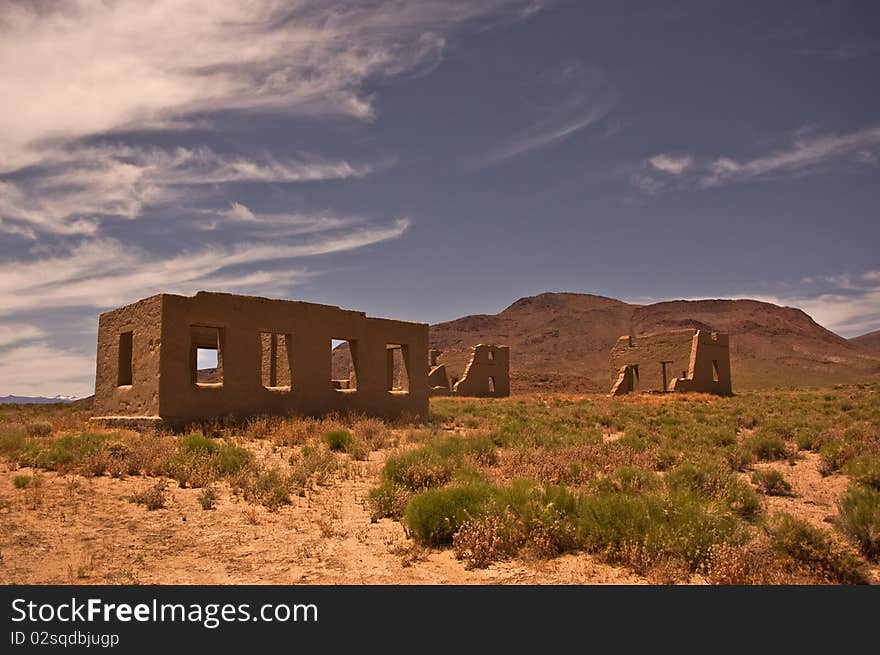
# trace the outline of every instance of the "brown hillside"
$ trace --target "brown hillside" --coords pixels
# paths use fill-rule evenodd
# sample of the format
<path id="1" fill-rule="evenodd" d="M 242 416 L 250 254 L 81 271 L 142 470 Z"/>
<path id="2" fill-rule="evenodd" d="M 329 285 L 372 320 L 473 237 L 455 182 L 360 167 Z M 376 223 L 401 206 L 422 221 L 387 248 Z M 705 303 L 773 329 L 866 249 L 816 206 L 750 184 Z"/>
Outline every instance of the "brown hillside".
<path id="1" fill-rule="evenodd" d="M 474 315 L 431 326 L 431 343 L 444 352 L 441 359 L 454 374 L 463 368 L 470 346 L 480 342 L 510 345 L 513 390 L 522 391 L 535 388 L 580 391 L 604 391 L 610 386 L 609 352 L 618 337 L 693 326 L 730 333 L 735 389 L 781 386 L 802 386 L 857 381 L 880 374 L 880 359 L 821 326 L 800 310 L 751 300 L 672 301 L 648 305 L 636 305 L 600 296 L 568 293 L 547 293 L 520 299 L 497 315 Z"/>
<path id="2" fill-rule="evenodd" d="M 869 351 L 869 352 L 880 353 L 880 330 L 878 330 L 850 339 L 849 342 L 862 349 Z"/>

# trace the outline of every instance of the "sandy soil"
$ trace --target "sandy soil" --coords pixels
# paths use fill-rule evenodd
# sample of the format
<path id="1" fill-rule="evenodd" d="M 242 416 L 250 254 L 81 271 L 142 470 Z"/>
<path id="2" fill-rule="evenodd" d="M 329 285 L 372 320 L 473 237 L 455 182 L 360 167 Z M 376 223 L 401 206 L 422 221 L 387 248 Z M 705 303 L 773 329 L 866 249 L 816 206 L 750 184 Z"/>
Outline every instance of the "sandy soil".
<path id="1" fill-rule="evenodd" d="M 646 580 L 626 570 L 605 565 L 587 554 L 571 554 L 548 561 L 519 561 L 496 563 L 487 569 L 470 571 L 448 550 L 422 551 L 412 546 L 400 524 L 386 519 L 372 524 L 363 500 L 373 483 L 378 462 L 370 462 L 357 471 L 273 513 L 239 500 L 223 485 L 215 510 L 203 510 L 197 500 L 198 490 L 180 488 L 170 482 L 170 501 L 165 509 L 150 511 L 127 500 L 131 494 L 155 483 L 155 478 L 89 478 L 43 473 L 36 503 L 33 492 L 13 489 L 12 478 L 16 475 L 34 475 L 31 469 L 12 470 L 4 463 L 0 464 L 0 583 L 279 584 L 619 584 L 642 583 Z"/>
<path id="2" fill-rule="evenodd" d="M 765 496 L 766 509 L 771 513 L 778 511 L 787 512 L 809 522 L 815 526 L 828 529 L 837 514 L 837 501 L 844 493 L 849 481 L 848 477 L 839 473 L 824 477 L 820 474 L 820 456 L 815 453 L 801 451 L 792 464 L 784 461 L 769 463 L 758 463 L 754 469 L 775 469 L 781 472 L 792 487 L 791 496 Z"/>

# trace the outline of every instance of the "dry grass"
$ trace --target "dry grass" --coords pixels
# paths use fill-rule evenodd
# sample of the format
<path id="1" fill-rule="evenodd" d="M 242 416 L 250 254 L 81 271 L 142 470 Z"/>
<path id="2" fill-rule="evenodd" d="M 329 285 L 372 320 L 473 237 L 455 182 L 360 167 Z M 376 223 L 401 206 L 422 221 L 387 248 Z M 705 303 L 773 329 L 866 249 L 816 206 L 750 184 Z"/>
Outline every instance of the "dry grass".
<path id="1" fill-rule="evenodd" d="M 129 499 L 131 502 L 144 505 L 146 509 L 152 511 L 165 508 L 167 500 L 168 486 L 166 480 L 159 480 L 159 481 L 131 495 Z"/>

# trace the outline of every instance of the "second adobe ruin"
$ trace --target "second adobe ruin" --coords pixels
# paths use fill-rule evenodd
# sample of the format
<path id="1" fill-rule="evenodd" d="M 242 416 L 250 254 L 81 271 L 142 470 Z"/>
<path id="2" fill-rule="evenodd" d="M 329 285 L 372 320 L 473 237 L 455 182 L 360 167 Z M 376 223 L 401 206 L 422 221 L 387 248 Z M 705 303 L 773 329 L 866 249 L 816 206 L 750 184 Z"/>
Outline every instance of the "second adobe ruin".
<path id="1" fill-rule="evenodd" d="M 443 353 L 433 348 L 429 354 L 429 370 L 428 379 L 432 395 L 453 395 L 483 397 L 505 397 L 510 395 L 509 363 L 510 359 L 509 346 L 479 344 L 471 348 L 469 359 L 459 378 L 450 375 L 445 364 L 438 364 L 438 357 Z"/>
<path id="2" fill-rule="evenodd" d="M 612 377 L 614 381 L 610 394 L 614 396 L 643 391 L 666 392 L 699 392 L 726 395 L 732 395 L 732 386 L 728 335 L 699 329 L 687 329 L 644 335 L 638 337 L 624 336 L 620 337 L 611 352 Z"/>

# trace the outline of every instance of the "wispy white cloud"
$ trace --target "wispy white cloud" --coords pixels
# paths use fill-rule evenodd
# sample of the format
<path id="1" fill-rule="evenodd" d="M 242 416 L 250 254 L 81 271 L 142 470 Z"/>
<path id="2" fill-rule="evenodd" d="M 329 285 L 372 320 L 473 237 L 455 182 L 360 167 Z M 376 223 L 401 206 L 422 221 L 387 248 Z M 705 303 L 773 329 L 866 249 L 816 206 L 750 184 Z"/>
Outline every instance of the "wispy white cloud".
<path id="1" fill-rule="evenodd" d="M 544 125 L 533 128 L 519 135 L 509 144 L 491 152 L 480 160 L 485 165 L 498 163 L 537 149 L 545 147 L 565 140 L 600 120 L 607 115 L 609 106 L 600 106 L 589 109 L 586 113 L 560 125 Z"/>
<path id="2" fill-rule="evenodd" d="M 110 218 L 136 219 L 145 207 L 178 201 L 185 195 L 191 200 L 195 195 L 193 187 L 239 182 L 300 182 L 363 177 L 372 170 L 372 165 L 326 160 L 315 157 L 279 160 L 266 153 L 259 157 L 220 154 L 206 147 L 166 149 L 128 146 L 117 144 L 70 148 L 47 153 L 36 173 L 16 181 L 0 181 L 0 230 L 35 237 L 40 233 L 67 234 L 96 234 L 102 220 Z"/>
<path id="3" fill-rule="evenodd" d="M 0 347 L 5 347 L 14 344 L 30 341 L 42 338 L 46 336 L 46 332 L 38 326 L 28 324 L 16 323 L 0 323 Z"/>
<path id="4" fill-rule="evenodd" d="M 238 221 L 246 221 L 244 222 L 256 221 L 256 217 L 252 210 L 243 204 L 233 200 L 230 204 L 229 209 L 218 212 L 223 216 L 231 220 Z"/>
<path id="5" fill-rule="evenodd" d="M 201 229 L 214 230 L 225 224 L 245 224 L 249 229 L 249 234 L 255 237 L 260 236 L 276 239 L 347 228 L 367 223 L 365 218 L 358 216 L 341 216 L 327 212 L 313 213 L 284 212 L 278 213 L 256 213 L 244 204 L 233 201 L 228 208 L 217 211 L 202 210 L 209 218 L 208 222 L 201 225 Z"/>
<path id="6" fill-rule="evenodd" d="M 692 166 L 694 158 L 690 155 L 683 155 L 679 156 L 667 154 L 660 154 L 652 157 L 647 160 L 649 165 L 655 170 L 673 175 L 680 175 Z"/>
<path id="7" fill-rule="evenodd" d="M 303 182 L 364 177 L 374 166 L 329 160 L 310 154 L 291 159 L 218 153 L 203 147 L 162 148 L 124 145 L 127 132 L 148 130 L 181 131 L 210 128 L 220 112 L 264 112 L 323 119 L 342 116 L 364 121 L 374 118 L 373 96 L 364 90 L 367 82 L 380 77 L 423 73 L 438 63 L 450 32 L 471 21 L 535 10 L 539 6 L 527 0 L 377 0 L 365 4 L 341 0 L 258 0 L 218 2 L 211 0 L 120 0 L 110 3 L 97 0 L 73 0 L 63 3 L 0 3 L 0 94 L 14 110 L 0 112 L 0 209 L 0 232 L 36 239 L 40 234 L 97 235 L 105 219 L 139 217 L 144 207 L 178 201 L 185 186 L 223 185 L 235 182 Z M 106 144 L 108 136 L 120 143 Z"/>
<path id="8" fill-rule="evenodd" d="M 366 225 L 343 231 L 331 231 L 319 237 L 295 243 L 279 240 L 238 244 L 233 246 L 213 244 L 167 257 L 162 257 L 112 239 L 88 239 L 66 252 L 45 255 L 32 261 L 0 264 L 0 315 L 36 311 L 43 308 L 84 307 L 104 308 L 120 305 L 158 292 L 187 293 L 198 290 L 246 291 L 257 288 L 263 293 L 291 287 L 309 278 L 313 274 L 304 268 L 286 268 L 280 272 L 253 269 L 280 260 L 290 260 L 347 251 L 400 237 L 409 226 L 408 218 L 400 218 L 387 225 Z M 244 265 L 247 271 L 235 270 Z"/>
<path id="9" fill-rule="evenodd" d="M 877 150 L 880 146 L 880 124 L 840 134 L 820 134 L 804 129 L 799 130 L 787 144 L 769 153 L 745 159 L 722 156 L 700 161 L 693 155 L 676 156 L 664 154 L 655 155 L 641 162 L 630 174 L 631 183 L 645 193 L 652 194 L 668 188 L 716 187 L 731 183 L 771 178 L 775 176 L 814 173 L 839 162 L 849 161 L 871 166 L 880 161 Z"/>
<path id="10" fill-rule="evenodd" d="M 550 83 L 545 94 L 554 104 L 541 110 L 542 116 L 531 125 L 510 137 L 506 143 L 493 149 L 479 157 L 476 162 L 477 166 L 487 166 L 500 163 L 521 155 L 565 141 L 605 118 L 612 110 L 616 101 L 615 94 L 608 87 L 602 74 L 594 68 L 577 61 L 567 62 L 547 76 Z"/>
<path id="11" fill-rule="evenodd" d="M 368 3 L 353 3 L 342 0 L 261 0 L 217 2 L 213 0 L 120 0 L 110 3 L 97 0 L 72 0 L 62 3 L 0 3 L 0 95 L 15 104 L 15 111 L 0 112 L 0 170 L 12 170 L 40 160 L 43 143 L 59 139 L 66 140 L 122 129 L 186 122 L 208 112 L 224 110 L 270 111 L 309 116 L 346 116 L 369 120 L 374 114 L 373 101 L 362 85 L 371 78 L 401 74 L 435 58 L 445 45 L 444 34 L 467 21 L 535 6 L 524 0 L 379 0 Z"/>
<path id="12" fill-rule="evenodd" d="M 789 145 L 770 154 L 742 161 L 727 157 L 720 157 L 711 162 L 701 178 L 701 183 L 707 186 L 716 186 L 727 182 L 752 179 L 783 173 L 802 172 L 832 161 L 856 155 L 880 144 L 880 124 L 851 132 L 842 134 L 809 135 L 798 137 Z"/>

